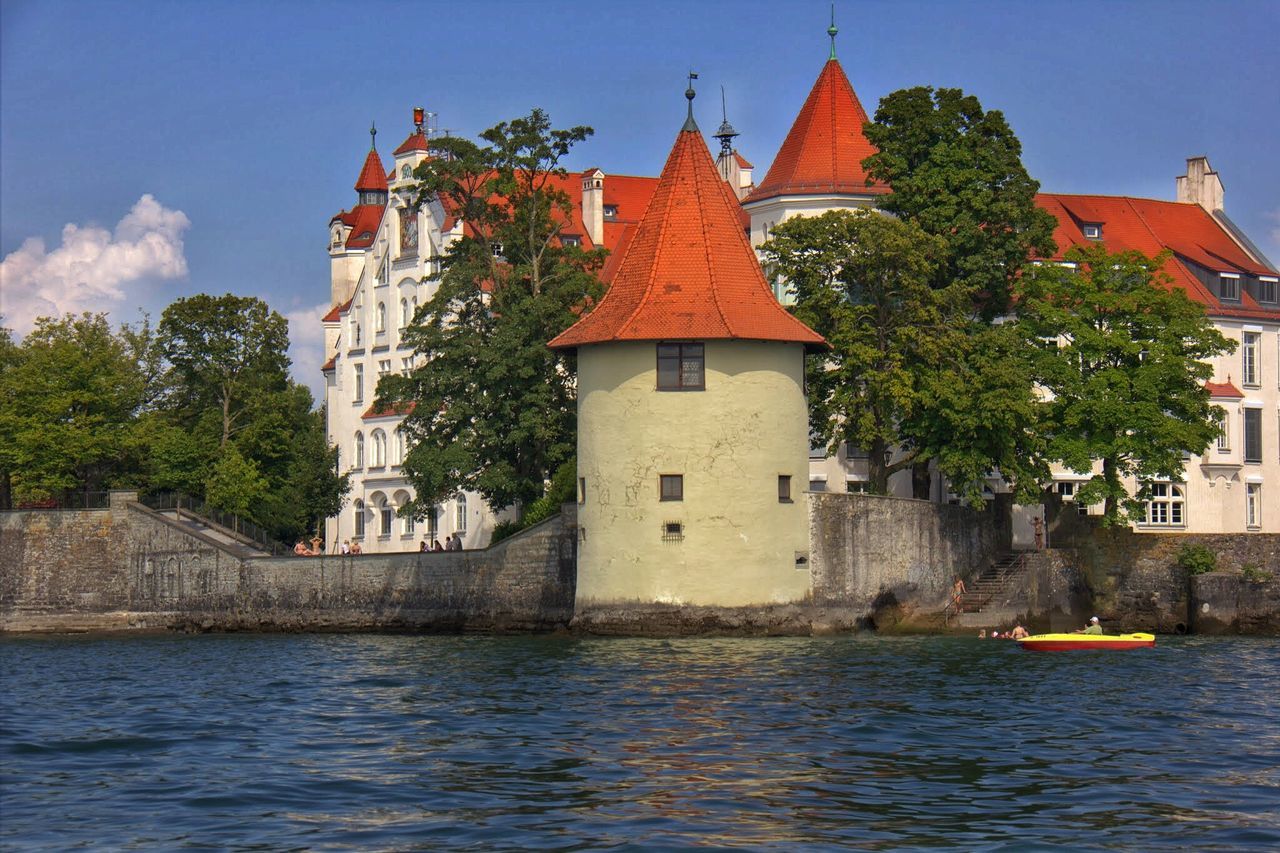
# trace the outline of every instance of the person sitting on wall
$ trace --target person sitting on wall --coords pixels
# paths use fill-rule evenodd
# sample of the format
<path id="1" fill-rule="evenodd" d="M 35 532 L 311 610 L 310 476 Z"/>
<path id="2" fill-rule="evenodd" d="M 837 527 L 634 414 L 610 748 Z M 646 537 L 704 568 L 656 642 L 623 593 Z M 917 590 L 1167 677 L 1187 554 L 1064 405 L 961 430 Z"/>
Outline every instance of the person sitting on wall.
<path id="1" fill-rule="evenodd" d="M 354 555 L 355 554 L 360 554 L 362 551 L 360 544 L 358 540 L 352 540 L 350 548 L 350 553 Z"/>
<path id="2" fill-rule="evenodd" d="M 318 556 L 323 553 L 323 540 L 319 535 L 315 535 L 311 540 L 311 555 Z"/>
<path id="3" fill-rule="evenodd" d="M 428 544 L 425 539 L 420 542 L 419 552 L 427 552 L 429 549 Z"/>
<path id="4" fill-rule="evenodd" d="M 1082 628 L 1077 630 L 1073 633 L 1100 635 L 1103 631 L 1100 625 L 1100 621 L 1097 616 L 1093 616 L 1089 622 Z"/>
<path id="5" fill-rule="evenodd" d="M 345 555 L 351 553 L 351 547 L 350 540 L 343 540 L 341 544 L 340 549 L 341 554 Z"/>
<path id="6" fill-rule="evenodd" d="M 445 549 L 441 544 L 438 538 L 432 540 L 431 552 L 443 552 Z"/>
<path id="7" fill-rule="evenodd" d="M 293 549 L 293 553 L 298 556 L 311 556 L 311 553 L 304 543 L 300 538 Z"/>

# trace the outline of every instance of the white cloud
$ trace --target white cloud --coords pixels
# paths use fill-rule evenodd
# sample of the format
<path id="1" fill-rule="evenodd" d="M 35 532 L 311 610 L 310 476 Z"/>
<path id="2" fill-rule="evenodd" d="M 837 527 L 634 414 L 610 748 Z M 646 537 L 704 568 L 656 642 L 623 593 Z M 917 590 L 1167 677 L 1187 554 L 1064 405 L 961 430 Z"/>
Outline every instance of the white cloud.
<path id="1" fill-rule="evenodd" d="M 112 231 L 96 225 L 65 224 L 60 245 L 47 253 L 42 238 L 30 238 L 0 262 L 0 310 L 4 324 L 20 336 L 27 334 L 38 317 L 93 311 L 111 311 L 126 299 L 125 287 L 144 280 L 184 278 L 187 272 L 182 235 L 191 223 L 182 211 L 168 209 L 145 193 Z"/>
<path id="2" fill-rule="evenodd" d="M 289 325 L 290 355 L 293 376 L 296 381 L 309 387 L 317 405 L 323 402 L 324 380 L 321 368 L 325 360 L 323 317 L 332 307 L 327 301 L 313 306 L 300 308 L 287 312 L 285 317 Z"/>

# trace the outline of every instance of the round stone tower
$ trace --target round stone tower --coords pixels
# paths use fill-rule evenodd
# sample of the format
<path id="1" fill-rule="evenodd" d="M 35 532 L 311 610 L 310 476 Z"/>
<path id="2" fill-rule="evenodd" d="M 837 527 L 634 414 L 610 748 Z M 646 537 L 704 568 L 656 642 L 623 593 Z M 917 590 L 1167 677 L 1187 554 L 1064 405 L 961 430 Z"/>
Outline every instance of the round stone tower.
<path id="1" fill-rule="evenodd" d="M 656 603 L 734 607 L 801 601 L 809 592 L 807 507 L 808 427 L 804 383 L 804 354 L 827 348 L 824 339 L 778 306 L 747 240 L 738 201 L 718 173 L 690 112 L 661 174 L 657 188 L 600 304 L 549 345 L 577 351 L 579 519 L 577 611 Z"/>

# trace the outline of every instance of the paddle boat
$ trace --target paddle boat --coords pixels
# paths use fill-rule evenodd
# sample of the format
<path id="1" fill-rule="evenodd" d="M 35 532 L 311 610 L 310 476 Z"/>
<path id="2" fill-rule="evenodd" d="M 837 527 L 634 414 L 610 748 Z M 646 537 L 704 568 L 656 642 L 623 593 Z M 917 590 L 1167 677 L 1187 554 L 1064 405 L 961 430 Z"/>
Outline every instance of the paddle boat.
<path id="1" fill-rule="evenodd" d="M 1021 638 L 1016 641 L 1023 649 L 1038 651 L 1064 651 L 1097 649 L 1120 650 L 1155 646 L 1155 635 L 1148 633 L 1135 633 L 1119 635 L 1087 634 L 1083 633 L 1052 633 Z"/>

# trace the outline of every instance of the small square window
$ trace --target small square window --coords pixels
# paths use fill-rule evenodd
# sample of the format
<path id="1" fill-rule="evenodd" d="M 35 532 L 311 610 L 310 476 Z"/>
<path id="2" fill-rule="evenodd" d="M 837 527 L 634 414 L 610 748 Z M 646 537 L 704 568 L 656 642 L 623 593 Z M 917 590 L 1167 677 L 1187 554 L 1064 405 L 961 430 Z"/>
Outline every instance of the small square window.
<path id="1" fill-rule="evenodd" d="M 779 502 L 788 503 L 792 502 L 791 493 L 791 477 L 788 475 L 778 475 L 778 496 Z"/>
<path id="2" fill-rule="evenodd" d="M 705 352 L 703 343 L 658 343 L 657 348 L 657 389 L 664 391 L 698 391 L 705 390 Z"/>
<path id="3" fill-rule="evenodd" d="M 681 522 L 670 521 L 663 523 L 662 532 L 662 541 L 667 542 L 678 542 L 683 540 L 683 525 Z"/>
<path id="4" fill-rule="evenodd" d="M 603 214 L 604 218 L 609 220 L 616 219 L 618 212 L 617 205 L 605 204 L 603 207 Z"/>
<path id="5" fill-rule="evenodd" d="M 683 501 L 683 479 L 682 475 L 660 475 L 660 501 Z"/>
<path id="6" fill-rule="evenodd" d="M 1101 224 L 1084 224 L 1082 227 L 1083 236 L 1087 239 L 1094 240 L 1102 240 L 1102 228 Z"/>

